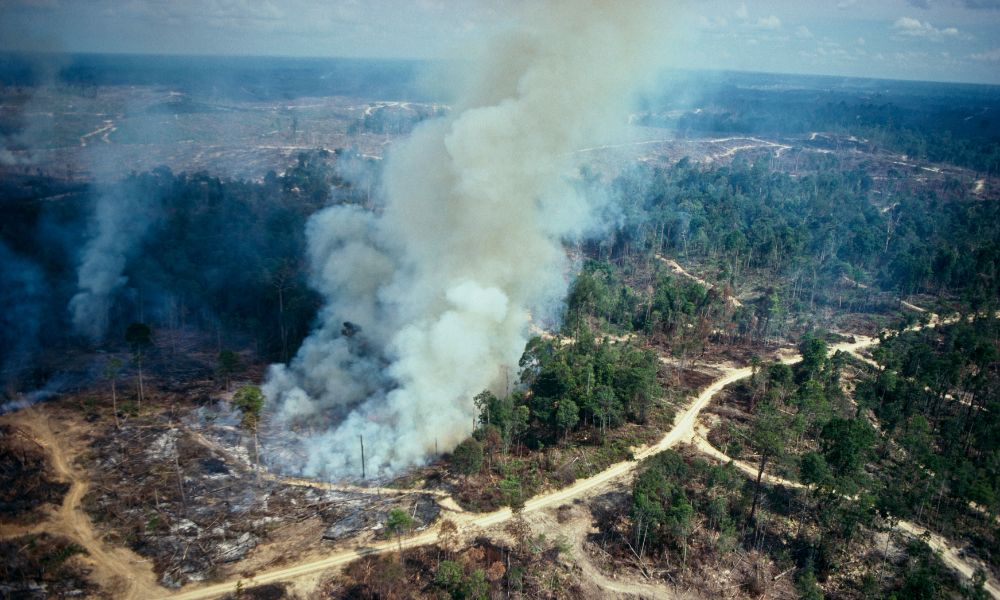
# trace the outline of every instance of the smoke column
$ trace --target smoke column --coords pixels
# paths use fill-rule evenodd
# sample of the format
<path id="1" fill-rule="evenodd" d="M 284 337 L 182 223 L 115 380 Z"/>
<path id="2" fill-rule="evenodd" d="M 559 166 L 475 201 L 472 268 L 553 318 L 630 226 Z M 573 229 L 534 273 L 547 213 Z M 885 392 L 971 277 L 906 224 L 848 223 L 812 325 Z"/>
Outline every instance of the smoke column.
<path id="1" fill-rule="evenodd" d="M 96 202 L 93 223 L 93 236 L 85 247 L 77 271 L 78 291 L 70 300 L 69 307 L 75 332 L 98 342 L 107 330 L 109 308 L 114 295 L 127 281 L 124 272 L 127 260 L 136 245 L 140 242 L 153 220 L 152 201 L 144 201 L 126 185 L 100 194 Z"/>
<path id="2" fill-rule="evenodd" d="M 517 26 L 492 40 L 484 49 L 449 116 L 420 125 L 409 139 L 394 146 L 384 171 L 384 211 L 379 217 L 354 207 L 332 207 L 314 216 L 307 227 L 313 284 L 327 299 L 320 323 L 288 366 L 273 365 L 263 389 L 269 400 L 270 427 L 300 430 L 294 450 L 273 450 L 268 460 L 309 476 L 351 477 L 360 473 L 359 435 L 364 435 L 367 471 L 384 477 L 426 460 L 436 445 L 447 451 L 470 433 L 475 413 L 472 397 L 482 389 L 499 387 L 508 373 L 513 377 L 533 318 L 556 316 L 566 292 L 569 266 L 561 240 L 578 237 L 592 226 L 593 203 L 576 188 L 574 150 L 608 141 L 625 125 L 630 98 L 664 63 L 661 40 L 668 37 L 662 1 L 562 0 L 530 5 L 519 16 Z M 361 327 L 344 327 L 345 320 Z"/>

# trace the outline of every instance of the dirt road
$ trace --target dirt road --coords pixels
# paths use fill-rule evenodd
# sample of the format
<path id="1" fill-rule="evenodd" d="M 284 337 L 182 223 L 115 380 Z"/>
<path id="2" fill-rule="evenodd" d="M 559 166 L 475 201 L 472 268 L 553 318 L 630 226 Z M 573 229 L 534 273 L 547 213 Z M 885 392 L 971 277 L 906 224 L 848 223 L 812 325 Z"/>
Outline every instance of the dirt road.
<path id="1" fill-rule="evenodd" d="M 395 551 L 398 542 L 389 540 L 362 547 L 340 549 L 321 559 L 313 559 L 294 565 L 260 573 L 246 580 L 236 578 L 212 585 L 196 584 L 173 594 L 156 585 L 152 572 L 142 560 L 124 548 L 109 549 L 96 535 L 88 517 L 80 510 L 79 505 L 87 490 L 87 482 L 71 465 L 72 454 L 50 428 L 48 418 L 32 408 L 19 413 L 12 421 L 29 432 L 50 452 L 55 470 L 72 485 L 58 514 L 53 516 L 46 530 L 66 535 L 86 548 L 95 567 L 95 575 L 104 590 L 111 591 L 115 597 L 132 598 L 167 597 L 188 600 L 213 598 L 233 592 L 239 582 L 245 587 L 294 579 L 342 566 L 363 556 Z M 529 513 L 560 505 L 574 499 L 590 495 L 607 483 L 632 473 L 642 460 L 695 437 L 698 415 L 721 389 L 752 374 L 752 368 L 726 368 L 723 374 L 697 396 L 687 408 L 676 416 L 672 427 L 657 444 L 638 450 L 635 459 L 618 463 L 589 478 L 579 480 L 569 487 L 543 494 L 527 501 L 522 511 Z M 514 515 L 506 508 L 489 513 L 453 513 L 452 520 L 465 533 L 505 522 Z M 439 531 L 436 526 L 400 541 L 403 549 L 436 543 Z M 953 555 L 944 555 L 948 564 L 964 575 L 969 577 L 974 569 L 960 559 L 955 549 L 939 538 L 930 537 Z M 860 349 L 877 344 L 879 339 L 857 336 L 853 342 L 834 345 L 830 351 L 856 352 Z M 791 353 L 777 357 L 788 365 L 801 361 L 801 356 Z M 934 318 L 928 326 L 933 326 L 941 321 Z M 997 592 L 991 583 L 990 593 Z M 454 504 L 445 498 L 442 503 Z"/>
<path id="2" fill-rule="evenodd" d="M 563 522 L 556 521 L 548 512 L 533 520 L 532 526 L 535 531 L 559 531 L 569 542 L 574 563 L 582 572 L 584 576 L 605 592 L 605 597 L 646 598 L 656 600 L 681 600 L 692 596 L 674 593 L 664 584 L 656 584 L 641 580 L 634 576 L 615 574 L 615 578 L 608 577 L 593 561 L 585 546 L 587 534 L 598 531 L 593 525 L 593 518 L 590 511 L 580 506 L 573 506 Z"/>
<path id="3" fill-rule="evenodd" d="M 95 532 L 89 517 L 82 509 L 80 505 L 89 488 L 86 476 L 78 472 L 71 463 L 76 453 L 69 447 L 67 432 L 54 433 L 48 415 L 34 408 L 27 408 L 11 416 L 9 422 L 29 435 L 46 450 L 57 477 L 69 483 L 70 487 L 60 507 L 34 529 L 69 538 L 84 548 L 88 554 L 84 559 L 92 566 L 94 579 L 104 592 L 114 597 L 141 600 L 162 594 L 162 588 L 157 585 L 154 574 L 146 561 L 126 548 L 107 546 Z"/>
<path id="4" fill-rule="evenodd" d="M 676 416 L 673 426 L 658 443 L 637 451 L 634 460 L 620 462 L 589 478 L 576 481 L 574 485 L 537 496 L 526 502 L 522 512 L 528 513 L 563 504 L 571 500 L 589 495 L 606 483 L 632 473 L 637 467 L 640 461 L 672 447 L 680 442 L 694 439 L 698 416 L 716 394 L 725 387 L 752 374 L 752 367 L 725 369 L 723 374 L 710 385 L 682 412 Z M 244 582 L 244 586 L 289 580 L 346 564 L 363 556 L 392 551 L 397 547 L 395 542 L 388 541 L 366 547 L 340 550 L 324 558 L 260 574 Z M 509 520 L 513 516 L 509 507 L 490 513 L 456 513 L 452 519 L 460 530 L 491 527 Z M 231 581 L 207 586 L 193 587 L 168 597 L 186 600 L 197 600 L 213 598 L 233 591 L 238 581 Z M 831 354 L 840 351 L 852 353 L 879 343 L 879 338 L 856 335 L 853 342 L 845 342 L 834 345 L 829 350 Z M 438 530 L 434 527 L 417 535 L 404 539 L 401 546 L 407 548 L 436 543 Z M 801 355 L 793 352 L 775 357 L 788 365 L 802 361 Z M 938 324 L 954 322 L 957 318 L 941 320 L 934 315 L 927 327 L 933 327 Z M 913 325 L 910 330 L 920 330 L 925 325 Z"/>
<path id="5" fill-rule="evenodd" d="M 958 547 L 941 536 L 919 525 L 906 521 L 899 521 L 895 524 L 897 529 L 925 541 L 940 557 L 943 563 L 967 580 L 972 580 L 977 567 L 974 563 L 962 557 Z M 716 448 L 699 432 L 694 441 L 697 449 L 723 464 L 731 462 L 736 468 L 752 479 L 757 477 L 757 467 L 743 461 L 734 460 Z M 801 489 L 807 487 L 801 483 L 765 473 L 761 479 L 767 484 L 777 486 Z M 1000 585 L 993 577 L 989 577 L 983 588 L 995 598 L 1000 598 Z"/>
<path id="6" fill-rule="evenodd" d="M 672 428 L 657 444 L 638 451 L 634 460 L 620 462 L 589 478 L 579 480 L 570 486 L 530 499 L 525 504 L 522 512 L 529 513 L 563 504 L 594 491 L 606 483 L 629 474 L 635 470 L 641 460 L 663 451 L 692 436 L 698 414 L 718 391 L 733 382 L 750 375 L 752 370 L 748 367 L 740 369 L 731 369 L 700 394 L 691 405 L 676 417 Z M 324 558 L 260 574 L 243 583 L 244 587 L 287 580 L 344 565 L 366 555 L 396 551 L 396 541 L 390 540 L 364 547 L 340 550 Z M 509 507 L 489 513 L 462 513 L 453 515 L 451 519 L 461 530 L 482 529 L 503 523 L 512 518 L 513 514 Z M 234 591 L 237 581 L 233 580 L 223 583 L 192 588 L 166 597 L 182 600 L 199 600 L 217 597 Z M 422 533 L 402 540 L 402 548 L 410 548 L 437 542 L 438 530 L 435 526 Z"/>
<path id="7" fill-rule="evenodd" d="M 672 271 L 681 276 L 689 279 L 697 283 L 710 290 L 715 288 L 715 285 L 708 282 L 688 272 L 678 263 L 674 260 L 666 258 L 659 254 L 655 254 L 656 259 L 667 265 Z M 730 296 L 725 299 L 735 307 L 739 307 L 743 305 L 737 298 Z"/>

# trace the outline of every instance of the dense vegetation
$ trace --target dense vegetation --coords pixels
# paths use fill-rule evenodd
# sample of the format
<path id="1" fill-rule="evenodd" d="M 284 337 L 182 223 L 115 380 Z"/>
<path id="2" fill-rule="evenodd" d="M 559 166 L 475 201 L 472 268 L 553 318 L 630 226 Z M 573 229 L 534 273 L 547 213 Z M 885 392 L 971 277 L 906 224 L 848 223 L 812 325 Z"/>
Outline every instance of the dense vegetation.
<path id="1" fill-rule="evenodd" d="M 994 522 L 1000 511 L 1000 401 L 1000 375 L 997 342 L 1000 337 L 1000 324 L 995 315 L 982 315 L 973 322 L 961 322 L 945 328 L 906 333 L 887 340 L 874 354 L 882 368 L 858 384 L 857 396 L 860 408 L 870 408 L 884 431 L 879 450 L 878 500 L 886 511 L 901 517 L 932 525 L 947 534 L 957 530 L 970 535 L 976 553 L 992 565 L 1000 562 L 1000 542 Z"/>
<path id="2" fill-rule="evenodd" d="M 570 340 L 533 338 L 521 359 L 521 380 L 500 396 L 485 390 L 474 399 L 480 415 L 474 436 L 459 445 L 451 454 L 451 467 L 466 479 L 459 496 L 472 506 L 487 507 L 503 504 L 518 507 L 547 483 L 563 484 L 592 474 L 630 455 L 629 447 L 646 441 L 635 436 L 656 435 L 673 413 L 664 403 L 658 377 L 658 361 L 654 352 L 631 344 L 595 339 L 589 329 L 579 329 L 579 338 Z M 629 429 L 629 425 L 650 428 Z"/>
<path id="3" fill-rule="evenodd" d="M 722 278 L 732 283 L 749 269 L 762 268 L 783 279 L 789 302 L 814 304 L 822 289 L 845 275 L 864 283 L 875 283 L 904 293 L 948 291 L 965 292 L 975 298 L 995 298 L 1000 291 L 996 270 L 998 249 L 998 205 L 967 199 L 959 193 L 893 194 L 888 211 L 877 207 L 882 196 L 864 169 L 845 172 L 818 172 L 796 177 L 784 173 L 768 171 L 762 163 L 737 162 L 727 167 L 708 170 L 683 160 L 668 170 L 644 170 L 618 182 L 623 197 L 632 199 L 626 225 L 614 240 L 626 253 L 638 250 L 664 251 L 686 258 L 701 257 L 719 261 L 723 266 Z"/>

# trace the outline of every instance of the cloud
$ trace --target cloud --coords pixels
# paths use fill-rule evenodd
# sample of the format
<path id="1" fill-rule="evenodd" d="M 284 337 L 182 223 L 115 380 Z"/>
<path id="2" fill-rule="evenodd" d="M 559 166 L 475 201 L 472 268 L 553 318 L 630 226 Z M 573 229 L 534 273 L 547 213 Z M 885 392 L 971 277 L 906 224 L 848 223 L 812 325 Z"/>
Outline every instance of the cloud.
<path id="1" fill-rule="evenodd" d="M 746 21 L 749 17 L 747 6 L 745 3 L 741 3 L 735 12 L 735 18 Z"/>
<path id="2" fill-rule="evenodd" d="M 945 2 L 941 2 L 960 6 L 968 9 L 979 10 L 996 10 L 1000 9 L 1000 0 L 952 0 Z M 907 0 L 907 4 L 916 8 L 923 9 L 929 9 L 932 3 L 931 0 Z"/>
<path id="3" fill-rule="evenodd" d="M 814 34 L 810 31 L 808 27 L 802 25 L 797 28 L 795 32 L 796 37 L 803 39 L 810 39 L 814 37 Z"/>
<path id="4" fill-rule="evenodd" d="M 782 26 L 782 21 L 776 16 L 772 15 L 767 17 L 758 18 L 755 24 L 755 28 L 766 30 L 779 30 Z"/>
<path id="5" fill-rule="evenodd" d="M 999 48 L 979 53 L 975 53 L 970 55 L 971 59 L 979 61 L 996 62 L 1000 62 L 1000 48 Z"/>
<path id="6" fill-rule="evenodd" d="M 950 27 L 939 29 L 928 22 L 913 18 L 904 16 L 896 20 L 891 27 L 898 35 L 917 38 L 922 38 L 934 40 L 939 40 L 945 37 L 959 37 L 960 31 L 954 27 Z"/>
<path id="7" fill-rule="evenodd" d="M 697 19 L 697 24 L 700 29 L 705 30 L 714 30 L 723 29 L 728 26 L 728 21 L 723 17 L 708 17 L 700 14 Z"/>

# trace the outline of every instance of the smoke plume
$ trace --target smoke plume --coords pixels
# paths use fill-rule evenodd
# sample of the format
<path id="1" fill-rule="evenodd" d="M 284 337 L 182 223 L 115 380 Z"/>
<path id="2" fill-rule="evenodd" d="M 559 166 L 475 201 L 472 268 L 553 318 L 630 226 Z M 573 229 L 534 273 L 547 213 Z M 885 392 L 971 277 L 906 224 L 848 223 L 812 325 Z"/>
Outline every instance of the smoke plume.
<path id="1" fill-rule="evenodd" d="M 331 207 L 313 217 L 307 230 L 314 285 L 328 300 L 317 327 L 288 366 L 274 365 L 264 386 L 274 426 L 299 428 L 298 447 L 286 455 L 274 450 L 269 460 L 311 476 L 342 477 L 361 474 L 359 435 L 364 437 L 367 473 L 385 477 L 423 461 L 437 449 L 448 450 L 470 433 L 475 415 L 472 397 L 483 389 L 500 387 L 507 376 L 513 376 L 527 340 L 530 320 L 555 317 L 565 295 L 570 267 L 561 241 L 576 238 L 593 227 L 594 206 L 575 178 L 575 150 L 610 140 L 625 124 L 632 94 L 664 65 L 661 40 L 668 36 L 661 1 L 558 0 L 526 8 L 515 26 L 484 47 L 449 116 L 418 125 L 409 139 L 393 147 L 383 173 L 384 209 L 379 216 L 354 207 Z"/>
<path id="2" fill-rule="evenodd" d="M 92 225 L 92 237 L 85 247 L 77 271 L 78 291 L 70 300 L 69 307 L 75 331 L 97 342 L 103 337 L 108 325 L 109 310 L 115 293 L 127 283 L 124 273 L 128 258 L 142 239 L 153 220 L 153 207 L 149 198 L 141 198 L 126 185 L 105 190 L 96 200 Z"/>

